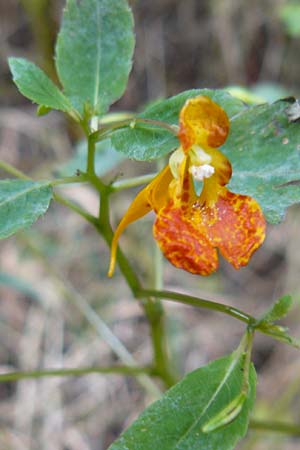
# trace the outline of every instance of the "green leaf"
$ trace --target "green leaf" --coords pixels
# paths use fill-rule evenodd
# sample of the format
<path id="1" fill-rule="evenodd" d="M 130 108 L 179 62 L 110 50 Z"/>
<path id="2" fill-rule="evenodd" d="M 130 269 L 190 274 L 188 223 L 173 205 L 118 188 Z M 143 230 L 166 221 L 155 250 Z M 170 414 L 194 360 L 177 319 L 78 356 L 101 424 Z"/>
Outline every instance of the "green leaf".
<path id="1" fill-rule="evenodd" d="M 127 157 L 139 160 L 152 160 L 157 159 L 167 154 L 179 145 L 178 139 L 169 132 L 156 126 L 137 123 L 134 128 L 127 128 L 116 130 L 112 135 L 112 142 L 117 151 L 124 153 Z M 244 104 L 238 99 L 233 97 L 225 91 L 221 90 L 197 89 L 187 91 L 165 100 L 159 101 L 145 110 L 145 111 L 137 116 L 143 118 L 161 121 L 171 125 L 178 125 L 179 113 L 186 100 L 201 95 L 207 95 L 224 108 L 229 116 L 232 117 L 244 109 Z"/>
<path id="2" fill-rule="evenodd" d="M 256 323 L 255 327 L 266 334 L 271 336 L 275 339 L 298 348 L 300 347 L 300 342 L 289 335 L 288 328 L 283 326 L 274 324 L 273 322 L 281 319 L 286 316 L 292 305 L 292 299 L 290 295 L 285 295 L 277 300 L 271 307 L 271 308 L 264 313 Z"/>
<path id="3" fill-rule="evenodd" d="M 266 334 L 283 343 L 288 344 L 299 349 L 300 347 L 300 340 L 296 339 L 289 335 L 288 331 L 289 331 L 287 327 L 285 327 L 271 323 L 266 322 L 265 324 L 264 322 L 257 328 L 261 331 L 265 334 Z"/>
<path id="4" fill-rule="evenodd" d="M 39 216 L 45 213 L 48 208 L 52 195 L 52 190 L 48 183 L 44 182 L 38 182 L 19 180 L 4 180 L 0 182 L 0 239 L 5 238 L 30 225 L 37 220 Z"/>
<path id="5" fill-rule="evenodd" d="M 231 131 L 228 139 L 222 149 L 230 160 L 233 168 L 233 175 L 228 188 L 235 192 L 252 196 L 259 202 L 269 223 L 278 223 L 284 216 L 287 207 L 300 201 L 300 126 L 298 122 L 293 123 L 288 121 L 287 112 L 290 102 L 286 100 L 282 100 L 270 105 L 266 104 L 251 107 L 234 118 L 231 123 Z"/>
<path id="6" fill-rule="evenodd" d="M 116 151 L 112 145 L 110 139 L 106 139 L 101 141 L 96 144 L 95 161 L 95 170 L 98 176 L 102 176 L 114 168 L 123 161 L 126 157 L 122 154 Z M 74 154 L 73 158 L 64 165 L 59 168 L 58 174 L 63 177 L 70 176 L 74 175 L 77 171 L 86 171 L 87 149 L 87 145 L 86 141 L 82 141 L 77 147 Z"/>
<path id="7" fill-rule="evenodd" d="M 292 305 L 293 301 L 292 302 L 292 297 L 289 295 L 285 295 L 277 300 L 271 307 L 270 309 L 265 312 L 259 320 L 259 323 L 264 322 L 273 322 L 279 320 L 284 317 L 286 316 Z"/>
<path id="8" fill-rule="evenodd" d="M 8 60 L 10 69 L 12 73 L 14 81 L 21 93 L 32 101 L 49 109 L 54 109 L 68 112 L 73 108 L 69 101 L 52 81 L 48 77 L 42 70 L 33 63 L 22 58 L 14 58 L 12 57 Z"/>
<path id="9" fill-rule="evenodd" d="M 131 12 L 125 0 L 68 0 L 63 17 L 62 27 L 59 34 L 56 47 L 56 65 L 59 77 L 64 87 L 66 94 L 70 99 L 75 108 L 81 111 L 89 109 L 90 115 L 99 115 L 105 113 L 109 106 L 121 96 L 126 88 L 128 77 L 132 64 L 132 57 L 134 45 L 133 20 Z"/>
<path id="10" fill-rule="evenodd" d="M 148 407 L 120 438 L 109 447 L 110 450 L 151 450 L 155 449 L 172 450 L 197 450 L 201 449 L 224 450 L 234 449 L 237 441 L 245 435 L 248 425 L 249 413 L 254 403 L 256 378 L 253 366 L 250 371 L 250 388 L 247 400 L 241 398 L 241 390 L 243 382 L 243 368 L 244 356 L 237 357 L 235 351 L 231 355 L 218 359 L 186 376 L 159 400 Z"/>

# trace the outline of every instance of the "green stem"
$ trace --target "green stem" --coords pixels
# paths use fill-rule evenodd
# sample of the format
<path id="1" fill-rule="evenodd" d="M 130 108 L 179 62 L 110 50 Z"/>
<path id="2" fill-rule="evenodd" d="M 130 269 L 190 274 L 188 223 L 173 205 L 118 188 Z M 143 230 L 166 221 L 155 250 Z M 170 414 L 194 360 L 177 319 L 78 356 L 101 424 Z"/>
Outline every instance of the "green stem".
<path id="1" fill-rule="evenodd" d="M 99 177 L 95 174 L 91 173 L 87 173 L 86 175 L 88 179 L 91 184 L 99 193 L 103 193 L 106 195 L 108 195 L 110 191 L 110 186 L 104 184 Z"/>
<path id="2" fill-rule="evenodd" d="M 99 219 L 97 222 L 93 222 L 93 224 L 97 230 L 102 236 L 110 249 L 113 237 L 113 231 L 110 224 L 109 215 L 109 197 L 107 191 L 101 191 L 100 194 L 100 204 Z M 136 293 L 141 289 L 141 285 L 139 280 L 135 272 L 131 267 L 126 257 L 119 248 L 117 254 L 117 260 L 120 270 L 130 289 L 134 297 Z"/>
<path id="3" fill-rule="evenodd" d="M 154 286 L 155 290 L 162 290 L 164 282 L 163 281 L 163 258 L 162 253 L 157 243 L 155 241 L 154 248 L 154 262 L 155 260 L 154 267 Z"/>
<path id="4" fill-rule="evenodd" d="M 279 421 L 270 421 L 251 419 L 253 420 L 250 420 L 249 428 L 252 429 L 256 430 L 277 432 L 300 437 L 300 424 L 291 424 Z"/>
<path id="5" fill-rule="evenodd" d="M 255 318 L 240 310 L 233 307 L 212 301 L 198 298 L 193 296 L 178 293 L 164 290 L 161 291 L 149 289 L 142 289 L 136 294 L 138 298 L 142 298 L 146 296 L 154 297 L 162 299 L 166 301 L 173 301 L 193 306 L 212 310 L 226 314 L 231 316 L 237 319 L 250 325 L 254 323 Z"/>
<path id="6" fill-rule="evenodd" d="M 0 160 L 0 169 L 1 169 L 15 177 L 21 179 L 27 180 L 31 180 L 31 178 L 20 171 L 13 166 L 6 162 L 2 160 Z"/>
<path id="7" fill-rule="evenodd" d="M 178 127 L 174 125 L 171 125 L 161 121 L 136 117 L 138 118 L 132 118 L 113 122 L 100 126 L 100 129 L 91 134 L 91 139 L 96 142 L 103 139 L 105 137 L 112 131 L 119 128 L 128 127 L 135 128 L 137 123 L 138 124 L 153 125 L 164 129 L 177 137 L 178 131 Z"/>
<path id="8" fill-rule="evenodd" d="M 150 173 L 150 174 L 139 176 L 132 178 L 124 180 L 119 180 L 112 183 L 109 187 L 111 192 L 116 192 L 133 187 L 139 186 L 143 184 L 147 184 L 152 181 L 157 174 L 158 173 Z"/>
<path id="9" fill-rule="evenodd" d="M 164 311 L 160 302 L 157 299 L 147 298 L 143 302 L 144 310 L 150 326 L 150 332 L 154 356 L 154 365 L 157 374 L 164 382 L 167 387 L 171 387 L 178 381 L 176 376 L 172 372 L 170 365 L 169 357 L 167 349 L 167 345 L 165 329 Z"/>
<path id="10" fill-rule="evenodd" d="M 158 369 L 161 373 L 168 373 L 168 356 L 165 332 L 165 316 L 161 301 L 157 298 L 150 299 L 152 311 L 149 316 L 152 318 L 151 327 L 151 333 L 153 348 L 154 348 L 155 364 Z M 163 273 L 162 254 L 156 243 L 154 243 L 154 286 L 156 290 L 163 288 Z"/>
<path id="11" fill-rule="evenodd" d="M 52 179 L 54 180 L 49 180 L 49 184 L 52 186 L 75 183 L 88 182 L 88 180 L 87 175 L 83 173 L 79 175 L 62 178 Z M 19 179 L 30 180 L 31 182 L 32 178 L 28 176 L 13 166 L 6 162 L 2 160 L 0 160 L 0 169 L 1 169 L 15 177 Z"/>
<path id="12" fill-rule="evenodd" d="M 95 175 L 95 159 L 96 143 L 94 139 L 92 139 L 91 134 L 88 137 L 88 147 L 87 166 L 87 174 L 90 175 Z"/>
<path id="13" fill-rule="evenodd" d="M 172 386 L 176 381 L 167 364 L 168 359 L 167 354 L 164 335 L 163 314 L 161 304 L 145 295 L 142 302 L 143 307 L 149 323 L 154 354 L 155 368 L 158 375 L 164 382 L 167 387 Z M 96 227 L 110 247 L 113 236 L 113 232 L 109 220 L 109 197 L 105 191 L 100 194 L 100 207 L 99 222 Z M 128 285 L 132 292 L 133 296 L 137 298 L 137 292 L 140 292 L 142 288 L 139 280 L 123 253 L 118 248 L 117 257 L 119 267 Z"/>
<path id="14" fill-rule="evenodd" d="M 245 400 L 248 396 L 249 386 L 249 381 L 251 362 L 252 349 L 253 345 L 254 334 L 254 330 L 250 327 L 249 326 L 246 333 L 247 345 L 245 352 L 245 359 L 243 369 L 243 380 L 241 392 L 245 397 Z"/>
<path id="15" fill-rule="evenodd" d="M 113 366 L 109 367 L 96 367 L 57 369 L 51 369 L 28 371 L 11 372 L 3 374 L 0 374 L 0 382 L 4 382 L 17 381 L 25 379 L 51 377 L 82 376 L 93 373 L 104 374 L 111 374 L 130 375 L 134 376 L 142 374 L 153 375 L 154 373 L 153 369 L 149 367 L 118 366 Z"/>
<path id="16" fill-rule="evenodd" d="M 95 169 L 95 162 L 96 142 L 98 142 L 94 139 L 94 135 L 99 131 L 92 132 L 90 126 L 86 125 L 85 133 L 86 133 L 88 144 L 87 167 L 85 175 L 87 179 L 95 188 L 99 193 L 103 192 L 108 193 L 110 188 L 104 184 L 96 174 Z M 95 118 L 92 118 L 92 122 L 93 120 Z"/>
<path id="17" fill-rule="evenodd" d="M 269 329 L 265 329 L 262 323 L 261 327 L 256 318 L 234 307 L 223 304 L 209 300 L 201 299 L 197 297 L 192 296 L 169 291 L 159 291 L 148 289 L 142 289 L 136 293 L 136 298 L 143 298 L 147 296 L 159 298 L 165 301 L 172 301 L 193 306 L 200 308 L 203 308 L 223 313 L 241 321 L 248 324 L 252 330 L 259 331 L 262 333 L 272 337 L 275 339 L 278 339 L 278 333 Z"/>
<path id="18" fill-rule="evenodd" d="M 150 119 L 140 118 L 136 118 L 135 121 L 137 123 L 152 125 L 165 129 L 177 137 L 179 129 L 180 128 L 176 125 L 170 125 L 164 122 L 159 121 Z"/>

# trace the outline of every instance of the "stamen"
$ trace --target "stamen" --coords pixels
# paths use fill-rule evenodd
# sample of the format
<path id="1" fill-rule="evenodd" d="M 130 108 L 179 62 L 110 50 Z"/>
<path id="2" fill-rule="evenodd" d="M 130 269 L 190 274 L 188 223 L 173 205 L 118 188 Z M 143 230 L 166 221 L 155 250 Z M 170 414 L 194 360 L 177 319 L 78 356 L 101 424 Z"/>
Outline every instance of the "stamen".
<path id="1" fill-rule="evenodd" d="M 208 178 L 212 176 L 213 175 L 215 171 L 214 167 L 208 164 L 204 164 L 199 166 L 192 165 L 189 169 L 190 172 L 194 179 L 194 180 L 199 181 L 203 181 L 204 178 Z"/>

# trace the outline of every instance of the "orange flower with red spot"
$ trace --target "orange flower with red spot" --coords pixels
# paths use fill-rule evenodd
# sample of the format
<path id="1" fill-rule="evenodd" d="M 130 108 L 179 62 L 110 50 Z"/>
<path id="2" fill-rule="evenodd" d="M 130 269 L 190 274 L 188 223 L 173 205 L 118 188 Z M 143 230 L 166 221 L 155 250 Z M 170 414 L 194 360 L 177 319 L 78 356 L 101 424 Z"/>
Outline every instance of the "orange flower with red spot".
<path id="1" fill-rule="evenodd" d="M 109 273 L 110 277 L 114 270 L 118 240 L 126 226 L 154 209 L 157 216 L 153 228 L 153 234 L 166 258 L 175 266 L 195 274 L 208 275 L 218 269 L 218 258 L 217 249 L 237 269 L 247 264 L 252 254 L 262 243 L 265 237 L 266 223 L 261 209 L 257 202 L 251 197 L 230 192 L 226 187 L 232 175 L 231 163 L 218 149 L 226 140 L 229 130 L 229 120 L 224 110 L 207 96 L 199 96 L 186 102 L 180 113 L 179 130 L 178 137 L 181 145 L 171 156 L 168 164 L 135 198 L 118 226 L 113 238 Z M 195 182 L 202 182 L 201 195 L 196 194 Z"/>

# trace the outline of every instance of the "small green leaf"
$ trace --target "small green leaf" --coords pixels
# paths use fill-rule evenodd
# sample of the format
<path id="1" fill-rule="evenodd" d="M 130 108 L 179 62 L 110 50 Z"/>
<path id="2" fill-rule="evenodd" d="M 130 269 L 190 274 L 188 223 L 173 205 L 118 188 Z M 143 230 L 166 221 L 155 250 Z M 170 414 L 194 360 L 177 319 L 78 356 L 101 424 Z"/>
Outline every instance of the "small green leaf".
<path id="1" fill-rule="evenodd" d="M 268 323 L 276 321 L 281 319 L 286 316 L 292 305 L 293 301 L 292 302 L 292 297 L 289 295 L 285 295 L 277 300 L 271 307 L 268 311 L 265 312 L 259 320 L 259 323 L 264 322 L 268 322 Z"/>
<path id="2" fill-rule="evenodd" d="M 157 159 L 167 154 L 179 145 L 177 138 L 166 130 L 156 126 L 137 123 L 134 128 L 130 127 L 117 130 L 112 134 L 112 142 L 117 151 L 124 153 L 127 157 L 139 160 L 152 160 Z M 179 113 L 186 100 L 201 95 L 207 95 L 224 108 L 230 117 L 235 115 L 245 108 L 244 104 L 238 99 L 233 97 L 225 91 L 221 90 L 197 89 L 184 92 L 168 99 L 157 102 L 136 117 L 161 121 L 171 125 L 178 125 L 179 117 Z"/>
<path id="3" fill-rule="evenodd" d="M 99 115 L 105 113 L 110 105 L 122 95 L 125 89 L 132 64 L 132 57 L 134 45 L 133 20 L 131 12 L 125 0 L 68 0 L 63 17 L 62 27 L 59 33 L 56 48 L 56 65 L 59 77 L 64 87 L 66 94 L 70 99 L 75 108 L 81 111 L 89 109 L 90 115 Z"/>
<path id="4" fill-rule="evenodd" d="M 18 88 L 23 95 L 36 103 L 43 106 L 43 108 L 54 109 L 68 112 L 73 108 L 69 101 L 52 81 L 48 77 L 44 72 L 33 63 L 22 58 L 15 58 L 11 57 L 9 60 L 9 66 L 13 76 L 13 79 Z"/>
<path id="5" fill-rule="evenodd" d="M 243 381 L 243 368 L 244 356 L 237 357 L 235 352 L 230 355 L 219 359 L 189 374 L 181 381 L 172 388 L 159 400 L 148 407 L 120 438 L 109 447 L 110 450 L 152 450 L 156 449 L 171 450 L 229 450 L 234 449 L 238 440 L 244 436 L 247 430 L 250 411 L 254 402 L 256 378 L 253 365 L 250 370 L 250 387 L 247 399 L 241 398 L 241 392 Z"/>
<path id="6" fill-rule="evenodd" d="M 123 161 L 126 157 L 122 154 L 116 151 L 112 145 L 110 139 L 106 139 L 101 141 L 96 144 L 95 161 L 95 170 L 98 176 L 102 176 L 114 168 Z M 85 141 L 83 141 L 77 146 L 74 157 L 64 165 L 60 167 L 58 172 L 59 176 L 71 176 L 75 174 L 77 170 L 82 171 L 86 171 L 87 149 L 87 145 Z"/>
<path id="7" fill-rule="evenodd" d="M 266 322 L 265 324 L 264 322 L 259 325 L 258 329 L 264 333 L 283 343 L 288 344 L 299 349 L 300 347 L 300 340 L 292 337 L 288 334 L 288 329 L 285 327 Z"/>
<path id="8" fill-rule="evenodd" d="M 292 299 L 290 295 L 285 295 L 277 300 L 271 307 L 270 309 L 265 312 L 255 324 L 255 327 L 264 333 L 271 336 L 275 339 L 298 348 L 300 347 L 300 341 L 291 337 L 288 333 L 288 328 L 283 326 L 274 324 L 273 322 L 281 319 L 286 316 L 292 305 Z"/>
<path id="9" fill-rule="evenodd" d="M 234 192 L 249 195 L 256 199 L 261 206 L 268 222 L 274 224 L 280 222 L 284 216 L 287 207 L 300 201 L 300 126 L 298 122 L 293 123 L 288 121 L 286 109 L 291 105 L 286 99 L 273 103 L 254 106 L 244 111 L 231 121 L 231 131 L 225 145 L 221 148 L 230 160 L 233 168 L 233 175 L 228 187 Z"/>
<path id="10" fill-rule="evenodd" d="M 19 180 L 4 180 L 0 182 L 0 239 L 5 238 L 30 225 L 37 220 L 39 216 L 45 213 L 48 208 L 52 195 L 52 190 L 48 183 L 44 182 L 38 182 Z"/>

